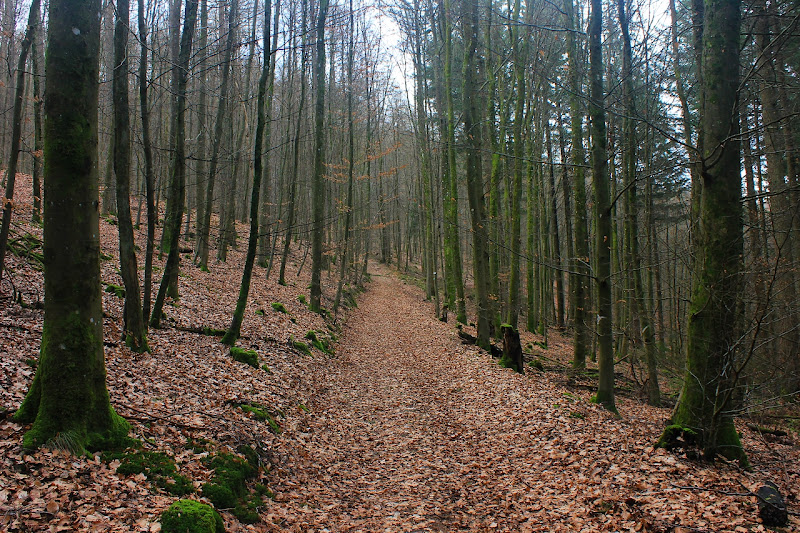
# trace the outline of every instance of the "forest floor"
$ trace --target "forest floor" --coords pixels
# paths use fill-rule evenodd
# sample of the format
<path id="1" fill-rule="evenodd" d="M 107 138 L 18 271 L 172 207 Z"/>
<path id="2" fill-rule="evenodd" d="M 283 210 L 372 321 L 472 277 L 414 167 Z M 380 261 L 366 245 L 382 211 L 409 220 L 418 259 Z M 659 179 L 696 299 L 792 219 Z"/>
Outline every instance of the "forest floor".
<path id="1" fill-rule="evenodd" d="M 112 291 L 104 294 L 106 360 L 112 405 L 132 423 L 132 433 L 147 451 L 166 453 L 197 492 L 186 497 L 203 499 L 202 485 L 214 476 L 208 459 L 216 453 L 249 444 L 257 453 L 261 466 L 250 485 L 264 484 L 274 496 L 259 501 L 260 522 L 245 525 L 223 510 L 227 531 L 390 531 L 569 531 L 732 532 L 762 531 L 753 492 L 767 479 L 779 485 L 792 512 L 800 511 L 800 442 L 796 434 L 769 439 L 740 425 L 753 470 L 746 473 L 733 464 L 701 462 L 653 447 L 670 410 L 647 407 L 633 394 L 618 397 L 619 419 L 590 402 L 589 388 L 568 378 L 564 369 L 570 354 L 569 341 L 552 331 L 546 348 L 534 345 L 544 339 L 525 333 L 523 345 L 545 363 L 544 372 L 529 367 L 523 376 L 498 366 L 488 354 L 461 342 L 453 325 L 437 321 L 421 290 L 386 267 L 371 264 L 372 280 L 344 321 L 326 321 L 307 309 L 308 266 L 302 246 L 290 257 L 288 286 L 277 285 L 277 267 L 268 280 L 262 267 L 256 268 L 240 346 L 257 351 L 260 369 L 233 361 L 217 337 L 196 332 L 204 327 L 220 329 L 227 327 L 237 294 L 244 250 L 233 250 L 227 262 L 211 264 L 211 272 L 199 272 L 186 254 L 180 282 L 182 298 L 168 305 L 166 326 L 149 334 L 152 354 L 132 355 L 120 340 L 122 301 Z M 44 449 L 26 455 L 20 446 L 25 428 L 10 420 L 35 374 L 42 323 L 42 278 L 35 261 L 35 238 L 27 238 L 33 254 L 9 255 L 0 298 L 0 531 L 160 531 L 159 514 L 176 499 L 154 475 L 117 473 L 120 462 Z M 118 285 L 116 227 L 110 217 L 101 221 L 102 276 L 104 283 Z M 30 223 L 30 183 L 20 176 L 14 236 L 41 237 L 41 227 Z M 335 356 L 312 347 L 308 354 L 299 345 L 311 330 L 320 338 L 337 338 Z M 274 418 L 271 423 L 242 406 L 254 407 Z M 800 531 L 800 521 L 795 514 L 785 531 Z M 335 280 L 326 277 L 325 294 L 332 296 Z M 26 305 L 12 301 L 12 288 Z M 283 303 L 285 314 L 271 303 Z M 143 230 L 136 235 L 142 249 Z"/>

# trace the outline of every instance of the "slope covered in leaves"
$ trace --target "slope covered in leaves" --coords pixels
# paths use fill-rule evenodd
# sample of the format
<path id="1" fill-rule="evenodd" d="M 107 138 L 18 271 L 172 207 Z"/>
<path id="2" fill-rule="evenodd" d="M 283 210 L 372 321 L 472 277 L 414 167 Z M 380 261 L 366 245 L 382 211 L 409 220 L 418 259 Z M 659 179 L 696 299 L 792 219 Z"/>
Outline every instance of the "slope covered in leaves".
<path id="1" fill-rule="evenodd" d="M 524 377 L 499 367 L 488 355 L 460 343 L 452 325 L 436 321 L 418 289 L 376 265 L 370 288 L 350 315 L 333 357 L 314 349 L 310 357 L 294 346 L 310 331 L 329 332 L 328 325 L 298 299 L 307 292 L 307 265 L 298 278 L 303 249 L 290 262 L 288 287 L 280 286 L 257 267 L 240 346 L 257 351 L 262 369 L 234 362 L 217 337 L 185 331 L 227 327 L 235 301 L 244 256 L 241 250 L 206 274 L 190 266 L 190 255 L 185 255 L 180 299 L 167 306 L 165 328 L 149 332 L 152 354 L 132 355 L 120 341 L 122 302 L 112 291 L 105 294 L 105 340 L 109 388 L 114 407 L 132 422 L 133 434 L 147 450 L 167 453 L 196 489 L 211 478 L 208 455 L 247 444 L 256 450 L 262 467 L 256 479 L 275 494 L 259 504 L 260 523 L 245 525 L 223 510 L 228 531 L 759 531 L 755 498 L 749 493 L 769 478 L 781 487 L 792 510 L 796 510 L 800 472 L 797 442 L 789 437 L 769 443 L 742 427 L 755 471 L 746 474 L 733 465 L 701 463 L 651 447 L 670 412 L 627 399 L 620 400 L 621 420 L 590 403 L 588 390 L 567 387 L 561 373 L 529 370 Z M 25 428 L 11 422 L 8 416 L 19 405 L 32 379 L 41 335 L 42 311 L 31 305 L 41 299 L 41 276 L 30 257 L 11 256 L 0 307 L 0 411 L 6 413 L 0 421 L 0 531 L 159 531 L 158 514 L 179 497 L 168 493 L 153 475 L 116 473 L 118 461 L 79 457 L 61 451 L 41 450 L 26 456 L 20 446 Z M 103 282 L 118 285 L 116 225 L 102 221 Z M 30 219 L 29 183 L 20 175 L 17 221 Z M 546 356 L 554 361 L 567 356 L 570 347 L 553 335 Z M 274 417 L 277 428 L 240 405 L 258 405 Z M 41 228 L 19 221 L 14 234 L 41 236 Z M 11 301 L 9 279 L 27 306 Z M 283 303 L 288 313 L 274 309 L 271 303 Z M 800 522 L 793 516 L 790 528 L 799 529 Z M 332 277 L 325 293 L 332 294 Z"/>

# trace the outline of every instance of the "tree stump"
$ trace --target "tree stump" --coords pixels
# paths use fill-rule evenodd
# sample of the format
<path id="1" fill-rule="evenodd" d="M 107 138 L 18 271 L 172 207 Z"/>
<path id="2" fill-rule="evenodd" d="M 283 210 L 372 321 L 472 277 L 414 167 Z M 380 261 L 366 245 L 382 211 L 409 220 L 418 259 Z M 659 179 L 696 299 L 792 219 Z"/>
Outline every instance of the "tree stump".
<path id="1" fill-rule="evenodd" d="M 759 488 L 756 494 L 758 500 L 759 516 L 765 525 L 771 527 L 780 527 L 785 526 L 788 522 L 788 514 L 785 502 L 778 489 L 777 485 L 771 482 L 766 482 L 763 486 Z"/>
<path id="2" fill-rule="evenodd" d="M 501 366 L 512 369 L 520 373 L 524 373 L 524 367 L 523 354 L 520 339 L 519 331 L 509 325 L 504 325 L 500 326 L 503 333 L 503 354 L 500 362 Z"/>

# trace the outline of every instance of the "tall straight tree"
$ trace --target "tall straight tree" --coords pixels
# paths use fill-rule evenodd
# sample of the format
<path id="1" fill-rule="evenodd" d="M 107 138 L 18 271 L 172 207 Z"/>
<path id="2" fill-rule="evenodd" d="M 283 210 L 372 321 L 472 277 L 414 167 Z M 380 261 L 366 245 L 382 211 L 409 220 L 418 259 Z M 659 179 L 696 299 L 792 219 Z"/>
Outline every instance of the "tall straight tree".
<path id="1" fill-rule="evenodd" d="M 573 368 L 579 370 L 585 368 L 587 354 L 589 347 L 589 331 L 586 323 L 589 303 L 588 270 L 589 261 L 588 228 L 586 213 L 585 155 L 583 133 L 583 115 L 580 102 L 581 89 L 578 68 L 579 63 L 576 35 L 578 29 L 573 1 L 565 0 L 565 9 L 568 27 L 567 38 L 569 97 L 571 124 L 571 163 L 573 171 L 574 227 L 573 271 L 571 286 L 571 303 L 574 322 L 574 337 Z"/>
<path id="2" fill-rule="evenodd" d="M 594 202 L 596 271 L 594 277 L 597 289 L 597 334 L 599 379 L 597 397 L 597 402 L 612 412 L 616 411 L 614 396 L 614 360 L 612 323 L 611 256 L 612 234 L 607 145 L 605 115 L 602 48 L 602 0 L 592 0 L 589 28 L 590 78 L 591 87 L 589 105 L 592 128 L 592 180 L 595 198 Z"/>
<path id="3" fill-rule="evenodd" d="M 349 0 L 349 24 L 347 70 L 347 104 L 348 138 L 348 151 L 347 162 L 348 166 L 347 195 L 345 210 L 345 220 L 341 256 L 339 279 L 333 307 L 334 316 L 338 312 L 345 280 L 347 275 L 349 246 L 353 204 L 353 198 L 355 146 L 353 106 L 354 89 L 353 84 L 354 48 L 355 25 L 354 18 L 353 1 Z"/>
<path id="4" fill-rule="evenodd" d="M 656 342 L 650 313 L 644 292 L 638 238 L 638 208 L 636 170 L 637 166 L 637 138 L 634 117 L 636 113 L 634 98 L 634 88 L 632 68 L 632 49 L 629 28 L 630 13 L 626 8 L 626 0 L 617 0 L 617 8 L 623 42 L 623 65 L 622 69 L 623 87 L 623 95 L 625 110 L 623 121 L 624 148 L 623 153 L 623 180 L 626 188 L 625 227 L 626 260 L 632 279 L 631 314 L 638 317 L 640 334 L 644 345 L 646 363 L 648 375 L 646 383 L 649 405 L 659 406 L 660 402 L 660 393 L 656 361 Z"/>
<path id="5" fill-rule="evenodd" d="M 119 234 L 120 270 L 125 289 L 123 336 L 127 345 L 135 352 L 148 351 L 146 335 L 146 324 L 141 305 L 139 281 L 133 229 L 130 208 L 130 159 L 131 155 L 128 65 L 129 0 L 117 0 L 114 36 L 114 74 L 112 84 L 114 108 L 114 170 L 116 178 L 116 198 Z"/>
<path id="6" fill-rule="evenodd" d="M 452 72 L 452 30 L 450 0 L 443 0 L 443 32 L 445 50 L 444 65 L 444 88 L 446 104 L 446 170 L 445 179 L 446 191 L 444 195 L 445 235 L 445 260 L 447 267 L 447 279 L 450 287 L 448 293 L 455 297 L 457 321 L 463 323 L 467 322 L 460 239 L 458 232 L 458 205 L 459 191 L 457 175 L 455 136 L 455 127 Z"/>
<path id="7" fill-rule="evenodd" d="M 323 129 L 325 108 L 325 23 L 327 15 L 329 0 L 320 0 L 318 16 L 316 26 L 316 51 L 317 55 L 314 70 L 315 95 L 314 146 L 314 168 L 312 190 L 312 263 L 310 297 L 310 308 L 316 312 L 320 312 L 322 308 L 321 304 L 322 292 L 321 280 L 323 235 L 324 231 L 325 208 L 324 147 L 325 133 Z"/>
<path id="8" fill-rule="evenodd" d="M 479 74 L 478 42 L 479 12 L 478 0 L 470 0 L 464 3 L 463 32 L 465 39 L 465 46 L 463 66 L 463 115 L 464 129 L 467 141 L 466 179 L 473 239 L 473 267 L 475 284 L 477 311 L 477 344 L 484 349 L 490 348 L 491 309 L 489 299 L 489 261 L 487 225 L 482 176 L 482 144 L 480 107 L 480 99 L 477 89 Z"/>
<path id="9" fill-rule="evenodd" d="M 145 322 L 150 315 L 152 287 L 152 268 L 155 240 L 155 229 L 157 218 L 155 199 L 155 177 L 149 113 L 147 72 L 148 68 L 147 56 L 148 52 L 147 39 L 147 29 L 144 12 L 144 6 L 145 0 L 138 0 L 137 7 L 137 13 L 140 47 L 140 57 L 138 77 L 139 102 L 142 127 L 142 147 L 144 163 L 147 215 L 147 230 L 144 275 L 143 308 L 142 314 Z"/>
<path id="10" fill-rule="evenodd" d="M 514 147 L 513 175 L 511 190 L 511 245 L 509 295 L 506 322 L 503 328 L 504 351 L 500 364 L 524 374 L 524 365 L 518 329 L 520 290 L 520 257 L 522 236 L 521 232 L 523 181 L 523 156 L 525 145 L 525 129 L 524 110 L 526 98 L 526 85 L 525 72 L 527 35 L 522 34 L 523 25 L 518 25 L 522 0 L 515 0 L 509 30 L 509 34 L 512 44 L 516 92 L 513 127 Z M 529 17 L 532 10 L 529 4 L 526 8 Z M 514 31 L 518 27 L 520 31 Z"/>
<path id="11" fill-rule="evenodd" d="M 738 104 L 740 27 L 741 23 L 740 0 L 706 0 L 703 28 L 702 53 L 702 79 L 700 135 L 702 139 L 700 174 L 702 185 L 699 199 L 693 201 L 699 210 L 698 233 L 694 241 L 695 259 L 687 338 L 686 369 L 683 387 L 672 417 L 672 424 L 662 437 L 662 444 L 679 430 L 690 429 L 695 433 L 705 456 L 710 459 L 718 455 L 737 460 L 745 467 L 748 463 L 733 421 L 733 396 L 739 369 L 736 365 L 737 336 L 740 329 L 740 299 L 743 244 Z"/>
<path id="12" fill-rule="evenodd" d="M 270 117 L 265 117 L 265 101 L 268 78 L 272 59 L 270 45 L 271 0 L 265 0 L 264 24 L 263 29 L 264 57 L 262 65 L 262 71 L 258 82 L 257 99 L 257 120 L 254 144 L 253 184 L 251 191 L 250 220 L 250 230 L 246 258 L 236 308 L 233 315 L 231 324 L 222 340 L 223 344 L 234 345 L 239 336 L 246 306 L 258 244 L 259 224 L 259 213 L 263 158 L 262 153 L 262 146 L 266 122 Z"/>
<path id="13" fill-rule="evenodd" d="M 170 283 L 177 274 L 179 266 L 179 241 L 185 196 L 186 159 L 185 152 L 185 122 L 187 93 L 186 88 L 195 27 L 197 16 L 198 0 L 187 0 L 183 30 L 180 41 L 179 61 L 173 91 L 177 97 L 177 111 L 172 124 L 175 147 L 170 166 L 170 193 L 179 201 L 173 202 L 173 208 L 166 213 L 165 232 L 168 226 L 170 230 L 169 252 L 160 286 L 153 307 L 150 323 L 152 327 L 159 327 L 164 303 Z"/>
<path id="14" fill-rule="evenodd" d="M 100 281 L 99 198 L 97 123 L 100 32 L 99 0 L 51 0 L 49 10 L 48 46 L 46 57 L 45 108 L 45 162 L 44 259 L 45 305 L 40 358 L 34 380 L 15 418 L 18 423 L 34 423 L 22 441 L 25 448 L 34 448 L 44 444 L 81 453 L 86 449 L 100 449 L 119 445 L 128 433 L 129 425 L 111 408 L 106 382 L 103 342 L 102 294 Z"/>

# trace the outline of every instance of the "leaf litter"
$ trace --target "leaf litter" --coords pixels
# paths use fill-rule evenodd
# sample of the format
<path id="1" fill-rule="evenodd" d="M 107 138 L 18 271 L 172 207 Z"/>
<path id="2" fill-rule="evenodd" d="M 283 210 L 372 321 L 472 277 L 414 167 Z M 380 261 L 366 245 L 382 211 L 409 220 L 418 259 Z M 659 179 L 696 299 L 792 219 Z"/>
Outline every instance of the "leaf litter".
<path id="1" fill-rule="evenodd" d="M 121 341 L 122 299 L 104 292 L 105 343 L 109 390 L 114 408 L 132 422 L 132 433 L 148 449 L 166 452 L 197 488 L 212 475 L 202 461 L 212 451 L 251 445 L 263 463 L 259 480 L 275 494 L 260 507 L 261 523 L 243 525 L 223 510 L 227 531 L 574 531 L 731 532 L 763 531 L 752 492 L 766 480 L 776 481 L 793 511 L 800 493 L 800 463 L 796 437 L 770 443 L 742 426 L 743 440 L 755 469 L 745 473 L 732 464 L 699 462 L 652 447 L 670 411 L 648 407 L 633 399 L 619 398 L 620 420 L 588 401 L 590 392 L 569 387 L 554 373 L 529 370 L 525 377 L 499 367 L 488 354 L 462 344 L 452 326 L 436 320 L 420 289 L 402 281 L 385 267 L 372 265 L 373 281 L 349 315 L 333 357 L 315 350 L 311 358 L 292 347 L 292 340 L 329 326 L 298 299 L 308 285 L 308 267 L 283 287 L 257 266 L 239 346 L 256 350 L 268 371 L 234 362 L 216 337 L 184 331 L 195 327 L 226 328 L 235 303 L 245 250 L 233 250 L 227 263 L 213 264 L 210 273 L 199 272 L 184 255 L 180 299 L 165 308 L 169 318 L 164 328 L 148 333 L 152 354 L 132 354 Z M 27 261 L 9 254 L 0 303 L 0 446 L 0 531 L 159 531 L 158 515 L 178 498 L 151 483 L 145 474 L 118 475 L 115 464 L 45 448 L 25 455 L 20 446 L 25 428 L 12 422 L 9 416 L 19 405 L 35 372 L 42 322 L 42 309 L 12 302 L 10 284 L 28 305 L 42 300 L 42 273 Z M 102 281 L 122 285 L 116 270 L 117 226 L 101 221 L 101 248 L 111 259 L 102 262 Z M 30 219 L 30 177 L 19 175 L 15 231 L 41 237 L 41 227 L 23 222 Z M 235 406 L 237 402 L 264 406 L 277 414 L 280 432 Z M 570 342 L 551 332 L 547 357 L 569 359 Z M 289 271 L 297 273 L 304 251 L 295 247 Z M 283 303 L 289 313 L 270 312 L 272 302 Z M 796 514 L 785 531 L 800 530 Z M 137 244 L 144 249 L 144 228 L 137 231 Z M 324 276 L 330 294 L 336 281 Z"/>

